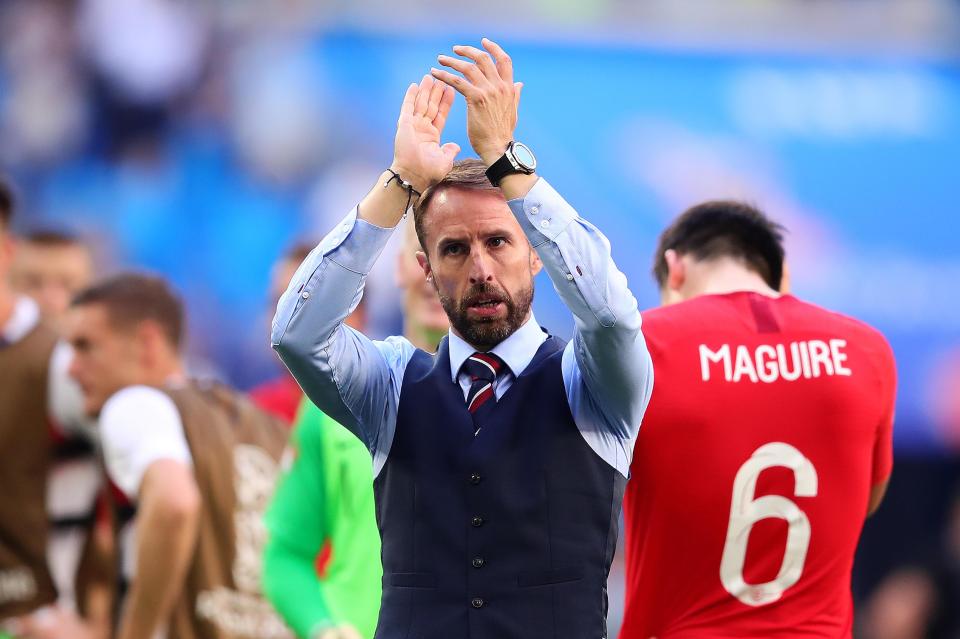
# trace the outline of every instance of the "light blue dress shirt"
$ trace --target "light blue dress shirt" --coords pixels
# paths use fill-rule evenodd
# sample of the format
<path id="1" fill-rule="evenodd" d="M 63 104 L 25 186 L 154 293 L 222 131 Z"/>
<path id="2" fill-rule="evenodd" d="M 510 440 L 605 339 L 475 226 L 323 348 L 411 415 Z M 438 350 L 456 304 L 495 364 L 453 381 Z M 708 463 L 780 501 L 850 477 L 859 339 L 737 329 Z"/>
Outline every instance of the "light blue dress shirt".
<path id="1" fill-rule="evenodd" d="M 625 277 L 612 261 L 609 242 L 599 230 L 584 219 L 541 177 L 525 197 L 507 202 L 531 244 L 537 252 L 560 297 L 575 316 L 575 331 L 562 356 L 562 373 L 568 402 L 576 425 L 591 448 L 624 476 L 628 475 L 633 447 L 652 390 L 653 368 L 641 330 L 641 316 Z M 300 266 L 280 300 L 272 328 L 271 343 L 311 400 L 366 443 L 373 457 L 375 477 L 387 461 L 393 437 L 404 373 L 415 349 L 404 337 L 390 337 L 383 341 L 374 341 L 342 323 L 361 300 L 365 279 L 394 229 L 383 229 L 358 218 L 355 208 L 311 253 Z M 491 350 L 506 362 L 511 372 L 500 376 L 494 390 L 499 399 L 534 357 L 545 336 L 532 316 L 523 326 Z M 451 331 L 448 337 L 452 372 L 456 379 L 462 362 L 476 350 Z M 459 379 L 466 395 L 470 381 Z"/>

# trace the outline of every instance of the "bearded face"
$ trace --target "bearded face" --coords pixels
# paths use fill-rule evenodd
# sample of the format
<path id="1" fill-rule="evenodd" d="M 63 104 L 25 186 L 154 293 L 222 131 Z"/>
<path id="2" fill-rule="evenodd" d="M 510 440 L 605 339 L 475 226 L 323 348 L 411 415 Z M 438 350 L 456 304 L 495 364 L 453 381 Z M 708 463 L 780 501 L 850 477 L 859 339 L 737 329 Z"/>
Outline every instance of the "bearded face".
<path id="1" fill-rule="evenodd" d="M 484 282 L 473 285 L 459 300 L 440 294 L 440 300 L 452 326 L 463 339 L 482 352 L 491 349 L 509 336 L 523 325 L 530 313 L 534 290 L 532 277 L 529 284 L 512 294 L 492 283 Z"/>
<path id="2" fill-rule="evenodd" d="M 529 319 L 534 288 L 533 280 L 542 265 L 501 193 L 497 191 L 448 188 L 435 196 L 423 221 L 425 234 L 425 253 L 419 253 L 418 258 L 427 278 L 435 287 L 454 332 L 479 351 L 489 350 L 508 337 Z"/>

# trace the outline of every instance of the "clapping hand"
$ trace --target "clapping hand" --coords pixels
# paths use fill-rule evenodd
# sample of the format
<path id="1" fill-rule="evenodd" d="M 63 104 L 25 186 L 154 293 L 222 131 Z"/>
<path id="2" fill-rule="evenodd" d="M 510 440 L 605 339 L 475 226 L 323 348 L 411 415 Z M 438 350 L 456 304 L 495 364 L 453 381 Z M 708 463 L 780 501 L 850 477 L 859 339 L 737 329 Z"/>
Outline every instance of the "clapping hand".
<path id="1" fill-rule="evenodd" d="M 467 105 L 467 129 L 470 142 L 474 150 L 488 166 L 501 157 L 509 144 L 514 138 L 522 83 L 514 82 L 512 60 L 499 45 L 485 38 L 481 41 L 485 51 L 472 46 L 456 45 L 452 51 L 468 60 L 445 55 L 438 56 L 438 61 L 441 65 L 460 72 L 463 76 L 439 69 L 430 69 L 433 77 L 452 87 L 464 97 Z"/>
<path id="2" fill-rule="evenodd" d="M 455 157 L 461 148 L 455 143 L 440 144 L 440 138 L 454 98 L 454 91 L 448 86 L 426 75 L 419 84 L 411 84 L 408 88 L 401 108 L 395 140 L 393 170 L 420 192 L 443 179 L 451 169 Z"/>

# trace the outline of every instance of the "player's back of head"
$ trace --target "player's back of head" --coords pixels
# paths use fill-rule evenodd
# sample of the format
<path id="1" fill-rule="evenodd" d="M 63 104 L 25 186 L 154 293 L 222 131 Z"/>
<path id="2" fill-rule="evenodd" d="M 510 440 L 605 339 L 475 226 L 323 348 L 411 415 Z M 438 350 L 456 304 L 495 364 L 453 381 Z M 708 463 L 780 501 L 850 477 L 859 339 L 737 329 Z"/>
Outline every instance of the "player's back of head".
<path id="1" fill-rule="evenodd" d="M 674 220 L 661 234 L 654 257 L 653 274 L 661 290 L 667 285 L 669 267 L 666 255 L 670 249 L 680 255 L 688 255 L 698 261 L 705 262 L 723 257 L 732 258 L 739 261 L 748 269 L 760 275 L 769 287 L 775 290 L 780 290 L 783 276 L 784 249 L 783 244 L 783 227 L 755 207 L 746 203 L 732 200 L 716 200 L 705 202 L 689 208 Z"/>
<path id="2" fill-rule="evenodd" d="M 182 343 L 184 328 L 184 311 L 182 301 L 163 278 L 140 274 L 125 273 L 108 278 L 80 292 L 73 300 L 72 306 L 77 307 L 92 305 L 98 305 L 104 308 L 110 321 L 115 327 L 129 329 L 148 320 L 159 325 L 171 347 L 178 350 Z"/>

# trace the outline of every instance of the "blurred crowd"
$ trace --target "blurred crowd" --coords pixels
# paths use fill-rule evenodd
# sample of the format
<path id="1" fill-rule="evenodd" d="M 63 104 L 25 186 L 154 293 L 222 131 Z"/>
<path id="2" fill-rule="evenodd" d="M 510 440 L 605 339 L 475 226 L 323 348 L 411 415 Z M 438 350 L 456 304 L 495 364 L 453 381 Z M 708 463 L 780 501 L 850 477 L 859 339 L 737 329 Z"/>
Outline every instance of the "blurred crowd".
<path id="1" fill-rule="evenodd" d="M 104 268 L 127 264 L 168 274 L 195 310 L 193 353 L 220 366 L 237 383 L 248 387 L 271 371 L 256 331 L 247 330 L 252 317 L 265 317 L 266 299 L 251 291 L 265 291 L 271 259 L 297 238 L 315 236 L 331 222 L 315 211 L 332 209 L 337 216 L 366 186 L 347 165 L 334 167 L 338 148 L 350 145 L 355 163 L 363 133 L 320 124 L 338 121 L 337 109 L 350 107 L 330 98 L 311 50 L 309 10 L 294 3 L 279 13 L 260 3 L 203 4 L 160 0 L 97 0 L 85 2 L 29 0 L 6 2 L 0 7 L 0 132 L 4 140 L 0 161 L 19 186 L 25 228 L 52 225 L 85 234 Z M 198 270 L 206 274 L 203 282 L 191 276 Z M 250 73 L 250 69 L 271 69 L 271 73 Z M 219 330 L 235 317 L 229 331 Z"/>
<path id="2" fill-rule="evenodd" d="M 36 299 L 44 315 L 56 324 L 74 294 L 98 278 L 121 267 L 163 273 L 186 300 L 189 320 L 188 359 L 192 374 L 228 380 L 284 412 L 301 398 L 295 384 L 281 371 L 267 341 L 268 321 L 280 292 L 309 248 L 353 204 L 388 160 L 376 139 L 345 115 L 357 106 L 325 80 L 325 67 L 314 51 L 314 35 L 329 11 L 322 3 L 285 1 L 282 11 L 252 0 L 199 3 L 168 0 L 8 0 L 0 6 L 0 165 L 16 187 L 20 210 L 14 229 L 20 239 L 11 279 L 15 289 Z M 960 493 L 942 529 L 928 546 L 897 549 L 901 560 L 875 579 L 859 606 L 858 633 L 864 639 L 960 638 Z M 365 322 L 372 336 L 401 333 L 401 302 L 393 260 L 385 259 L 371 277 Z M 611 632 L 615 632 L 622 609 L 619 559 L 611 577 Z M 341 161 L 343 148 L 351 148 L 348 162 Z"/>

